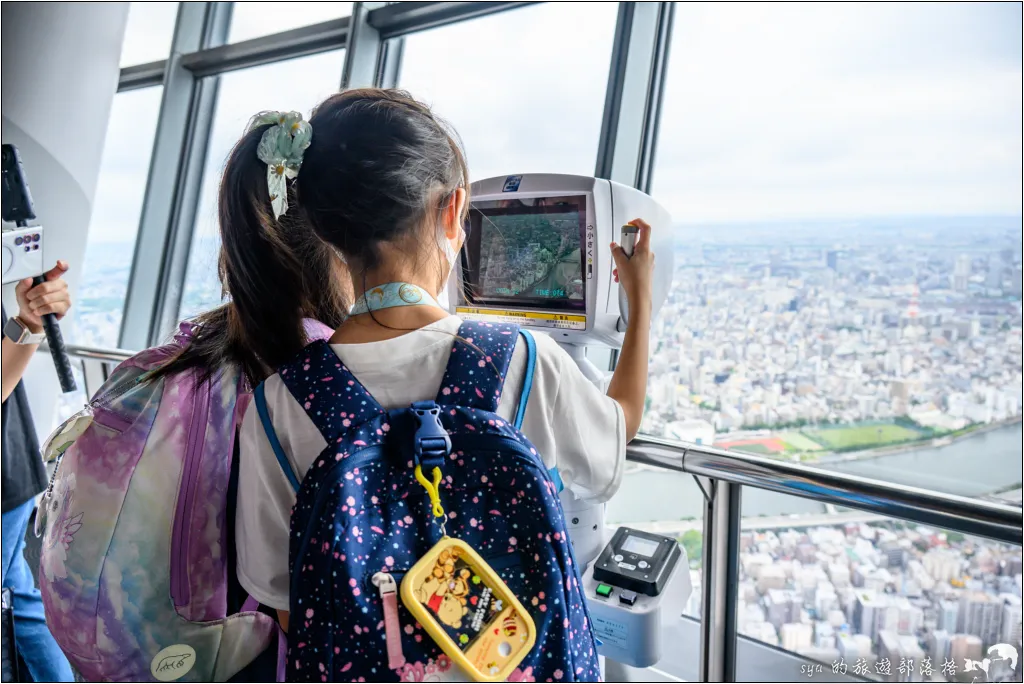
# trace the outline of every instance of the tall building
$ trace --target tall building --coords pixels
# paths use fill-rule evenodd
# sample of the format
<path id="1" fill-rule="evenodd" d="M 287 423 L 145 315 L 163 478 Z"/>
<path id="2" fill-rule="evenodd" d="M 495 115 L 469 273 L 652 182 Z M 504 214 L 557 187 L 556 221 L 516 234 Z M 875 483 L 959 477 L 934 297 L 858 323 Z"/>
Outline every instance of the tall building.
<path id="1" fill-rule="evenodd" d="M 830 250 L 826 252 L 826 264 L 828 268 L 834 271 L 838 271 L 839 256 L 839 252 L 836 250 Z"/>
<path id="2" fill-rule="evenodd" d="M 852 621 L 857 633 L 869 637 L 872 641 L 876 639 L 879 629 L 887 626 L 890 603 L 887 596 L 878 594 L 870 589 L 857 590 L 854 604 Z M 896 628 L 897 619 L 892 620 L 892 629 Z"/>
<path id="3" fill-rule="evenodd" d="M 945 583 L 960 577 L 964 560 L 961 554 L 951 549 L 931 549 L 922 558 L 922 563 L 930 575 L 939 583 Z"/>
<path id="4" fill-rule="evenodd" d="M 961 599 L 959 624 L 961 632 L 979 637 L 985 648 L 999 642 L 1002 614 L 1002 602 L 987 594 L 980 592 L 971 592 L 964 595 Z"/>
<path id="5" fill-rule="evenodd" d="M 960 604 L 952 600 L 943 600 L 939 602 L 938 611 L 938 621 L 937 619 L 938 628 L 952 634 L 957 633 L 959 626 L 959 614 Z"/>
<path id="6" fill-rule="evenodd" d="M 978 660 L 982 660 L 983 648 L 981 639 L 972 634 L 956 634 L 951 637 L 950 642 L 949 651 L 950 657 L 957 665 L 958 670 L 962 668 L 965 659 Z"/>
<path id="7" fill-rule="evenodd" d="M 1000 642 L 1018 647 L 1022 644 L 1022 602 L 1020 597 L 1012 594 L 1007 594 L 1000 597 L 1003 601 L 1000 637 Z"/>
<path id="8" fill-rule="evenodd" d="M 928 653 L 932 660 L 937 663 L 943 663 L 947 657 L 948 659 L 951 638 L 950 633 L 943 629 L 939 629 L 931 632 L 928 637 Z"/>
<path id="9" fill-rule="evenodd" d="M 768 589 L 764 599 L 766 619 L 780 631 L 785 624 L 796 622 L 799 616 L 800 605 L 794 602 L 792 593 L 784 589 Z"/>
<path id="10" fill-rule="evenodd" d="M 878 634 L 878 655 L 880 659 L 888 659 L 890 664 L 889 675 L 882 675 L 883 681 L 902 682 L 921 681 L 919 665 L 925 654 L 920 648 L 915 638 L 905 635 L 900 635 L 890 630 L 881 630 Z M 900 665 L 912 660 L 914 666 L 901 671 Z"/>
<path id="11" fill-rule="evenodd" d="M 811 625 L 806 623 L 785 623 L 780 630 L 780 639 L 782 647 L 788 651 L 797 651 L 812 646 L 813 629 Z"/>
<path id="12" fill-rule="evenodd" d="M 967 290 L 969 278 L 971 274 L 971 256 L 964 254 L 960 254 L 957 258 L 955 262 L 953 274 L 953 289 L 959 292 L 963 292 Z"/>
<path id="13" fill-rule="evenodd" d="M 860 658 L 871 659 L 873 654 L 872 647 L 872 640 L 868 636 L 860 634 L 852 634 L 841 633 L 836 638 L 836 645 L 837 649 L 845 660 L 850 664 Z"/>

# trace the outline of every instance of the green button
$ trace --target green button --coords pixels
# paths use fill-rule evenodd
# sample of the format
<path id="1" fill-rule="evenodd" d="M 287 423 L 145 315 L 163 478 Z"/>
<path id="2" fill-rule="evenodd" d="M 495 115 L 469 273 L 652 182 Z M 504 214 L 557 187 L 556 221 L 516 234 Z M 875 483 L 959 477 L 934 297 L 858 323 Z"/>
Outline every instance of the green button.
<path id="1" fill-rule="evenodd" d="M 603 584 L 599 584 L 596 589 L 597 595 L 606 598 L 610 596 L 612 592 L 612 587 L 608 585 Z"/>

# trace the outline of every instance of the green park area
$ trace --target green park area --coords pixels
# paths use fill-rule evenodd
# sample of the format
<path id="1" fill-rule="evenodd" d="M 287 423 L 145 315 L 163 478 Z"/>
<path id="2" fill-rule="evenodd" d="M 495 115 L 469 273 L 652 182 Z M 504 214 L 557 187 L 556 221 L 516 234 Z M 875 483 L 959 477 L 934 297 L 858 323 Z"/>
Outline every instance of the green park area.
<path id="1" fill-rule="evenodd" d="M 895 444 L 917 440 L 923 437 L 922 433 L 905 426 L 894 424 L 866 424 L 853 426 L 810 429 L 805 429 L 801 432 L 812 440 L 833 451 L 848 451 Z M 792 444 L 787 437 L 785 441 Z"/>
<path id="2" fill-rule="evenodd" d="M 810 439 L 798 431 L 788 431 L 777 434 L 777 438 L 781 440 L 789 447 L 789 451 L 796 452 L 808 452 L 819 451 L 823 449 L 822 445 Z"/>

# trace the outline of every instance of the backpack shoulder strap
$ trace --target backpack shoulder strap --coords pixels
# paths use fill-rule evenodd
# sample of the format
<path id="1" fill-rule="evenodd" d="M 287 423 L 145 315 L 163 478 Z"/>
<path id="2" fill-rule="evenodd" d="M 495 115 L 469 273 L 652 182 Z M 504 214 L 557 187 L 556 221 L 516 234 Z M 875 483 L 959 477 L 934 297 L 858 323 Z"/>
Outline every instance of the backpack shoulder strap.
<path id="1" fill-rule="evenodd" d="M 368 422 L 387 413 L 345 365 L 326 341 L 318 340 L 308 345 L 295 360 L 280 367 L 278 373 L 283 383 L 293 397 L 304 409 L 306 413 L 328 443 L 332 443 L 343 433 L 355 426 Z"/>
<path id="2" fill-rule="evenodd" d="M 441 404 L 464 406 L 494 413 L 497 409 L 508 368 L 518 336 L 519 330 L 517 325 L 489 323 L 481 321 L 464 321 L 458 331 L 436 401 Z"/>
<path id="3" fill-rule="evenodd" d="M 264 431 L 277 460 L 294 491 L 298 492 L 300 484 L 284 452 L 270 418 L 265 396 L 264 383 L 260 383 L 255 389 L 252 400 L 255 406 Z"/>
<path id="4" fill-rule="evenodd" d="M 521 328 L 520 333 L 526 347 L 527 358 L 522 389 L 513 424 L 517 430 L 521 430 L 533 382 L 537 356 L 536 343 L 532 334 L 527 330 Z M 564 490 L 564 484 L 556 467 L 551 467 L 548 472 L 559 494 Z"/>
<path id="5" fill-rule="evenodd" d="M 519 403 L 517 407 L 513 424 L 517 430 L 521 430 L 522 424 L 525 417 L 526 408 L 532 387 L 536 362 L 536 343 L 531 333 L 527 330 L 521 328 L 520 333 L 526 347 L 527 355 L 526 367 L 524 377 Z"/>

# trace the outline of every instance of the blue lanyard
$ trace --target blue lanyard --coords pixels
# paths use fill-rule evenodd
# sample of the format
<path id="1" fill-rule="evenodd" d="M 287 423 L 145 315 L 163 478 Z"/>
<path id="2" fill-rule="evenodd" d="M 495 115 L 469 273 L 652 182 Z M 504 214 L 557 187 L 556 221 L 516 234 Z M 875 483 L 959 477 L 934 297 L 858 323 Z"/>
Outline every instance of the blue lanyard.
<path id="1" fill-rule="evenodd" d="M 372 288 L 359 297 L 348 312 L 350 316 L 396 307 L 426 305 L 441 308 L 433 296 L 419 286 L 410 283 L 398 282 L 392 282 Z"/>

